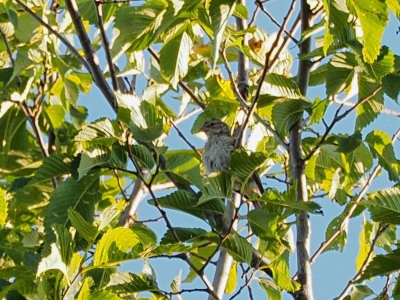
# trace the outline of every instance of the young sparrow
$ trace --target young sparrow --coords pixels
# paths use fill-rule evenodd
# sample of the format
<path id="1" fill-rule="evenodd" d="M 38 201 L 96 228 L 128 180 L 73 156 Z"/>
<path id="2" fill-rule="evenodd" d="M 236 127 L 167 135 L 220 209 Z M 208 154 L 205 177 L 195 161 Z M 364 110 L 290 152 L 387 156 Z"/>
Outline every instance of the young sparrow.
<path id="1" fill-rule="evenodd" d="M 220 120 L 216 119 L 207 120 L 200 130 L 205 132 L 208 138 L 208 140 L 204 147 L 204 150 L 202 158 L 207 174 L 218 171 L 228 171 L 231 156 L 235 149 L 235 139 L 231 136 L 229 126 Z M 255 176 L 252 176 L 247 183 L 243 194 L 249 199 L 254 193 L 261 196 L 262 186 L 261 189 L 254 179 Z M 240 190 L 240 182 L 235 183 L 235 190 Z"/>

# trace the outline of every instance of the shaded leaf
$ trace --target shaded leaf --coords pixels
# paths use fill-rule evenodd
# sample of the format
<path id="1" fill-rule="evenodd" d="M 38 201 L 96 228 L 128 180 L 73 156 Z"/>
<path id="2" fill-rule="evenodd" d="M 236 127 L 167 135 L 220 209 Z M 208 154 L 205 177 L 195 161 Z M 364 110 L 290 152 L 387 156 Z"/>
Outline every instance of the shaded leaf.
<path id="1" fill-rule="evenodd" d="M 68 210 L 68 215 L 69 219 L 71 222 L 73 227 L 76 228 L 78 232 L 87 242 L 92 243 L 98 232 L 98 229 L 93 225 L 89 222 L 84 219 L 79 213 L 70 208 Z"/>
<path id="2" fill-rule="evenodd" d="M 375 192 L 370 195 L 366 203 L 371 213 L 371 217 L 374 221 L 386 223 L 391 224 L 400 224 L 400 188 L 396 187 L 392 187 L 384 190 Z"/>

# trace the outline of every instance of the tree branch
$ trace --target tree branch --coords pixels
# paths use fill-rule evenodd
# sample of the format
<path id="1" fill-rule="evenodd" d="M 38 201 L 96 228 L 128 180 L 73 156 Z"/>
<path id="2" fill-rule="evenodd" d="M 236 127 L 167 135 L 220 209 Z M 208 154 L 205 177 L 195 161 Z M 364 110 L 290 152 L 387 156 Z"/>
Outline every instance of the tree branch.
<path id="1" fill-rule="evenodd" d="M 293 293 L 294 298 L 300 300 L 314 300 L 312 284 L 312 275 L 309 258 L 310 248 L 310 226 L 309 216 L 307 211 L 302 211 L 297 216 L 297 251 L 298 281 L 301 285 L 301 289 Z M 307 180 L 304 169 L 305 165 L 302 159 L 302 130 L 303 120 L 301 117 L 290 130 L 290 156 L 293 181 L 296 185 L 296 199 L 300 202 L 308 202 Z M 306 95 L 308 84 L 311 65 L 308 60 L 300 60 L 298 70 L 297 83 L 302 94 Z M 311 25 L 312 14 L 309 6 L 306 0 L 301 0 L 301 25 L 302 33 L 306 31 Z M 311 41 L 309 37 L 300 44 L 300 54 L 310 53 Z"/>
<path id="2" fill-rule="evenodd" d="M 113 90 L 116 91 L 118 90 L 118 86 L 117 79 L 115 74 L 115 70 L 110 50 L 109 42 L 107 38 L 106 33 L 104 28 L 102 12 L 102 4 L 99 0 L 94 0 L 94 3 L 96 8 L 96 12 L 97 20 L 100 31 L 101 38 L 104 48 L 108 65 L 110 72 L 111 81 L 112 81 Z"/>
<path id="3" fill-rule="evenodd" d="M 76 32 L 82 46 L 85 56 L 86 60 L 88 63 L 90 71 L 94 81 L 99 88 L 116 114 L 118 108 L 117 101 L 114 94 L 106 80 L 99 66 L 99 60 L 92 46 L 91 42 L 83 24 L 81 17 L 79 13 L 77 5 L 75 0 L 66 0 L 65 3 L 67 8 L 75 27 Z"/>

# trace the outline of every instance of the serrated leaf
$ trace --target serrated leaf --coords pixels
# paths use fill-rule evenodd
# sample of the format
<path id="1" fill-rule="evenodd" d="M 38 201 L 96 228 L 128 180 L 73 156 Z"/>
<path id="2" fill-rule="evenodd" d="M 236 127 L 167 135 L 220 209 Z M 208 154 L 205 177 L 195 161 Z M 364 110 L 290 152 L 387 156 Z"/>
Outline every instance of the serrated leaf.
<path id="1" fill-rule="evenodd" d="M 279 216 L 262 209 L 254 209 L 248 213 L 247 217 L 251 228 L 254 233 L 255 234 L 260 237 L 265 238 L 271 237 L 275 238 L 277 235 L 277 228 Z"/>
<path id="2" fill-rule="evenodd" d="M 95 237 L 97 236 L 98 230 L 94 225 L 89 222 L 88 222 L 77 212 L 70 208 L 68 210 L 68 215 L 70 222 L 71 220 L 72 225 L 78 232 L 87 242 L 91 243 L 93 242 Z"/>
<path id="3" fill-rule="evenodd" d="M 393 181 L 398 181 L 399 177 L 399 163 L 395 156 L 393 146 L 390 137 L 384 132 L 378 130 L 374 130 L 367 135 L 366 140 L 374 157 L 378 157 L 380 165 L 387 171 L 389 175 L 389 179 Z"/>
<path id="4" fill-rule="evenodd" d="M 272 95 L 284 97 L 291 99 L 297 99 L 302 97 L 299 88 L 293 78 L 289 78 L 283 75 L 274 73 L 271 73 L 266 75 L 264 81 L 268 83 L 272 86 L 272 89 L 269 91 Z"/>
<path id="5" fill-rule="evenodd" d="M 233 191 L 233 184 L 234 180 L 230 174 L 223 172 L 217 172 L 208 174 L 206 178 L 204 179 L 204 183 L 203 187 L 202 194 L 197 204 L 198 205 L 202 204 L 210 200 L 217 199 L 231 199 Z"/>
<path id="6" fill-rule="evenodd" d="M 391 253 L 384 255 L 377 255 L 368 265 L 365 271 L 359 280 L 360 282 L 364 280 L 369 279 L 373 277 L 387 274 L 396 271 L 400 270 L 400 252 L 398 248 Z"/>
<path id="7" fill-rule="evenodd" d="M 164 197 L 159 198 L 158 201 L 163 207 L 175 209 L 191 214 L 202 219 L 205 219 L 204 212 L 206 210 L 218 213 L 223 214 L 225 210 L 225 207 L 223 203 L 220 199 L 211 200 L 206 203 L 200 205 L 196 205 L 197 201 L 196 195 L 187 191 L 181 190 L 177 191 Z"/>
<path id="8" fill-rule="evenodd" d="M 360 232 L 359 243 L 359 252 L 356 261 L 356 270 L 358 271 L 368 257 L 368 255 L 371 249 L 371 246 L 369 242 L 370 240 L 373 228 L 373 224 L 371 222 L 365 221 L 364 221 L 362 225 L 362 231 Z"/>
<path id="9" fill-rule="evenodd" d="M 236 0 L 211 0 L 209 7 L 209 11 L 214 35 L 213 46 L 213 62 L 212 69 L 214 70 L 216 66 L 217 61 L 219 57 L 219 53 L 223 35 L 228 22 L 229 17 L 233 14 L 236 4 Z"/>
<path id="10" fill-rule="evenodd" d="M 72 255 L 73 250 L 72 239 L 70 232 L 68 231 L 66 227 L 60 224 L 54 224 L 52 227 L 54 233 L 56 237 L 56 244 L 60 252 L 62 260 L 67 264 L 69 263 Z"/>
<path id="11" fill-rule="evenodd" d="M 367 202 L 366 202 L 370 212 L 371 212 L 371 217 L 374 221 L 386 223 L 391 224 L 400 224 L 400 188 L 396 187 L 392 187 L 384 190 L 375 192 L 376 193 L 371 194 Z"/>
<path id="12" fill-rule="evenodd" d="M 257 170 L 266 164 L 268 158 L 266 154 L 259 152 L 252 152 L 248 153 L 244 150 L 236 150 L 232 155 L 230 161 L 230 169 L 231 173 L 239 178 L 243 183 L 247 181 L 250 176 Z"/>
<path id="13" fill-rule="evenodd" d="M 154 34 L 160 26 L 167 7 L 167 2 L 162 2 L 153 0 L 151 1 L 146 1 L 142 6 L 128 6 L 118 10 L 117 11 L 115 19 L 115 26 L 119 31 L 119 35 L 112 46 L 112 54 L 115 58 L 128 49 L 132 51 L 145 49 L 150 46 L 152 40 L 157 37 Z"/>
<path id="14" fill-rule="evenodd" d="M 113 229 L 109 229 L 102 237 L 97 245 L 96 250 L 94 254 L 93 262 L 94 266 L 100 266 L 104 264 L 111 263 L 118 263 L 132 257 L 136 253 L 128 253 L 128 250 L 130 250 L 136 245 L 141 242 L 135 232 L 129 228 L 118 227 Z"/>
<path id="15" fill-rule="evenodd" d="M 198 228 L 192 228 L 174 227 L 174 231 L 175 233 L 178 237 L 181 242 L 184 242 L 189 240 L 203 235 L 207 233 L 204 229 Z M 175 243 L 176 241 L 171 231 L 169 229 L 162 238 L 160 242 L 162 244 Z"/>
<path id="16" fill-rule="evenodd" d="M 339 145 L 338 150 L 339 152 L 348 153 L 353 151 L 361 144 L 362 140 L 362 136 L 360 131 L 356 131 L 353 135 L 344 137 L 338 136 L 337 138 Z"/>
<path id="17" fill-rule="evenodd" d="M 373 295 L 374 293 L 368 286 L 364 285 L 354 285 L 351 292 L 351 299 L 354 300 L 361 300 L 365 299 L 369 296 Z"/>
<path id="18" fill-rule="evenodd" d="M 283 254 L 276 260 L 273 263 L 271 267 L 273 273 L 273 277 L 276 284 L 281 288 L 289 292 L 294 292 L 300 288 L 300 284 L 295 281 L 291 279 L 290 275 L 289 266 L 289 253 L 286 249 Z"/>
<path id="19" fill-rule="evenodd" d="M 160 52 L 160 63 L 161 71 L 165 77 L 170 79 L 172 87 L 176 89 L 179 82 L 183 77 L 185 77 L 188 71 L 189 61 L 189 56 L 193 43 L 190 36 L 185 30 L 187 26 L 185 26 L 169 39 L 164 44 Z"/>
<path id="20" fill-rule="evenodd" d="M 110 120 L 106 118 L 96 121 L 83 127 L 79 133 L 75 137 L 75 141 L 84 142 L 84 141 L 93 142 L 94 139 L 98 142 L 103 141 L 105 145 L 111 145 L 115 140 L 116 134 L 112 124 Z"/>
<path id="21" fill-rule="evenodd" d="M 53 153 L 48 157 L 44 159 L 42 166 L 38 169 L 33 177 L 28 184 L 34 184 L 46 182 L 49 182 L 52 178 L 61 176 L 70 173 L 70 165 L 71 159 L 65 155 L 57 153 Z"/>
<path id="22" fill-rule="evenodd" d="M 364 61 L 371 63 L 377 58 L 380 48 L 380 44 L 383 32 L 389 20 L 389 16 L 386 3 L 384 1 L 366 0 L 362 1 L 352 0 L 351 2 L 355 10 L 360 21 L 363 34 L 364 45 L 363 49 Z"/>
<path id="23" fill-rule="evenodd" d="M 284 135 L 288 134 L 290 129 L 296 122 L 302 118 L 304 111 L 311 108 L 310 103 L 304 100 L 300 99 L 292 99 L 275 105 L 272 110 L 272 120 L 276 129 L 280 134 Z"/>
<path id="24" fill-rule="evenodd" d="M 98 146 L 94 146 L 88 149 L 83 151 L 80 161 L 79 166 L 77 170 L 79 174 L 78 180 L 82 179 L 83 177 L 87 175 L 90 170 L 98 166 L 104 165 L 108 163 L 110 159 L 111 153 L 108 147 L 99 145 Z"/>
<path id="25" fill-rule="evenodd" d="M 357 65 L 357 62 L 354 54 L 349 52 L 339 52 L 334 55 L 331 59 L 328 65 L 326 73 L 326 92 L 328 96 L 337 94 L 345 89 L 352 83 L 353 77 L 355 73 L 355 69 Z"/>
<path id="26" fill-rule="evenodd" d="M 118 272 L 111 275 L 110 281 L 107 288 L 118 294 L 123 293 L 136 293 L 145 291 L 149 291 L 158 292 L 159 290 L 157 286 L 153 284 L 152 280 L 151 280 L 144 274 L 138 275 L 133 273 L 127 272 Z"/>
<path id="27" fill-rule="evenodd" d="M 237 234 L 231 234 L 233 233 L 229 234 L 227 238 L 222 244 L 222 245 L 226 250 L 233 258 L 235 261 L 240 262 L 245 262 L 250 264 L 252 257 L 252 247 L 250 243 L 244 238 Z"/>
<path id="28" fill-rule="evenodd" d="M 78 182 L 71 178 L 59 185 L 53 194 L 47 209 L 44 222 L 47 235 L 53 223 L 67 225 L 68 219 L 67 212 L 69 208 L 73 209 L 80 213 L 85 220 L 90 222 L 93 221 L 95 201 L 96 203 L 99 199 L 98 190 L 98 185 L 99 175 L 94 174 L 84 178 Z"/>

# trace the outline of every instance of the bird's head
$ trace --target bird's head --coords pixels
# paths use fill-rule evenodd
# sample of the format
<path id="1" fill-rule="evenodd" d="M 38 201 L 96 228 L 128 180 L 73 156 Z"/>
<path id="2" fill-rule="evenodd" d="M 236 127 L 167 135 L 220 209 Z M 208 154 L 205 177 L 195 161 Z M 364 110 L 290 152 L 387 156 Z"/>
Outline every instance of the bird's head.
<path id="1" fill-rule="evenodd" d="M 200 130 L 201 131 L 205 132 L 208 137 L 218 135 L 225 135 L 230 136 L 230 130 L 227 124 L 218 119 L 212 119 L 206 121 L 203 126 Z"/>

